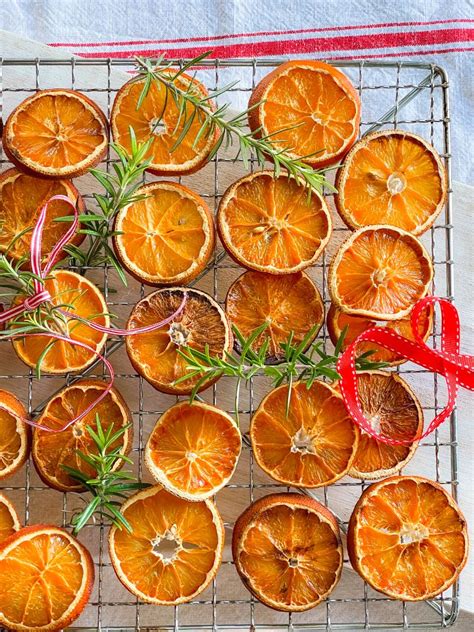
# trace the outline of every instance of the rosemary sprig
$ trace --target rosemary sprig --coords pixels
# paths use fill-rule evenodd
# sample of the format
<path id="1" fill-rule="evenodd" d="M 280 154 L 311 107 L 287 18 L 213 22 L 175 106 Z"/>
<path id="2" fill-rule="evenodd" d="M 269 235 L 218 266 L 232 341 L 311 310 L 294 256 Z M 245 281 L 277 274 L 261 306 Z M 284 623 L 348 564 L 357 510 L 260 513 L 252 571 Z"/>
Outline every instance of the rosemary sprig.
<path id="1" fill-rule="evenodd" d="M 131 464 L 131 460 L 121 452 L 121 445 L 112 448 L 113 444 L 124 434 L 129 426 L 125 426 L 114 432 L 112 424 L 105 432 L 97 414 L 96 419 L 96 431 L 90 426 L 86 426 L 88 433 L 93 440 L 97 450 L 97 454 L 91 453 L 87 454 L 77 449 L 78 456 L 94 470 L 95 476 L 91 478 L 79 470 L 65 465 L 60 465 L 70 477 L 79 482 L 89 491 L 92 497 L 81 511 L 73 515 L 71 522 L 75 536 L 84 527 L 91 517 L 97 515 L 108 520 L 119 528 L 132 532 L 131 526 L 120 510 L 122 503 L 127 497 L 127 492 L 146 488 L 150 484 L 137 481 L 133 473 L 126 471 L 113 471 L 119 462 Z"/>
<path id="2" fill-rule="evenodd" d="M 118 211 L 127 205 L 145 198 L 147 196 L 136 193 L 141 184 L 142 176 L 150 161 L 145 158 L 153 139 L 138 144 L 133 128 L 130 126 L 131 149 L 130 153 L 120 145 L 112 142 L 110 145 L 116 154 L 119 160 L 112 163 L 113 173 L 98 169 L 88 170 L 104 189 L 104 194 L 93 193 L 98 206 L 98 212 L 81 214 L 79 219 L 83 227 L 78 232 L 88 235 L 88 243 L 86 249 L 80 248 L 70 244 L 64 248 L 77 262 L 81 268 L 96 267 L 106 263 L 114 267 L 123 283 L 127 285 L 126 275 L 110 243 L 110 239 L 116 234 L 113 227 L 113 222 Z M 56 221 L 71 221 L 71 217 L 63 217 Z"/>
<path id="3" fill-rule="evenodd" d="M 210 161 L 223 145 L 228 148 L 237 144 L 238 150 L 235 159 L 241 157 L 247 169 L 252 156 L 260 167 L 264 167 L 267 159 L 271 159 L 276 177 L 284 170 L 298 182 L 305 185 L 309 190 L 313 189 L 322 192 L 325 186 L 333 192 L 335 187 L 326 179 L 326 170 L 315 170 L 303 161 L 309 157 L 295 158 L 290 155 L 292 148 L 274 144 L 272 134 L 258 136 L 247 130 L 248 113 L 260 104 L 226 119 L 231 105 L 225 103 L 213 109 L 212 102 L 235 86 L 239 82 L 234 82 L 204 96 L 195 87 L 192 82 L 184 89 L 176 83 L 183 72 L 194 67 L 213 52 L 207 51 L 183 65 L 179 70 L 173 69 L 171 63 L 165 61 L 163 55 L 154 63 L 148 59 L 136 57 L 138 80 L 144 80 L 143 88 L 137 103 L 137 109 L 141 106 L 153 83 L 165 88 L 166 98 L 171 97 L 178 108 L 178 118 L 174 132 L 183 127 L 171 151 L 180 145 L 195 120 L 199 121 L 200 127 L 194 142 L 194 146 L 203 138 L 213 137 L 217 129 L 221 132 L 214 144 L 209 156 Z M 160 116 L 154 125 L 160 125 Z M 288 130 L 278 130 L 279 134 Z"/>
<path id="4" fill-rule="evenodd" d="M 200 388 L 207 380 L 224 376 L 237 378 L 235 398 L 235 414 L 238 421 L 240 384 L 243 382 L 247 383 L 255 374 L 259 373 L 271 378 L 273 387 L 277 387 L 284 383 L 292 384 L 294 380 L 304 380 L 309 389 L 317 378 L 324 377 L 333 381 L 341 378 L 336 368 L 347 331 L 347 327 L 342 331 L 332 354 L 325 352 L 322 340 L 311 343 L 318 326 L 313 327 L 298 345 L 293 344 L 293 333 L 290 334 L 286 342 L 282 344 L 284 359 L 280 364 L 268 365 L 265 360 L 270 340 L 268 335 L 257 352 L 252 349 L 253 344 L 268 326 L 266 322 L 252 332 L 248 338 L 244 337 L 234 325 L 234 334 L 241 350 L 240 354 L 228 353 L 223 358 L 211 356 L 208 345 L 202 352 L 186 345 L 178 351 L 187 363 L 187 373 L 175 382 L 180 383 L 199 376 L 190 396 L 192 402 Z M 386 367 L 388 363 L 371 361 L 369 356 L 375 352 L 370 350 L 357 357 L 356 366 L 357 371 L 375 370 Z M 288 388 L 287 410 L 290 402 L 291 388 Z"/>

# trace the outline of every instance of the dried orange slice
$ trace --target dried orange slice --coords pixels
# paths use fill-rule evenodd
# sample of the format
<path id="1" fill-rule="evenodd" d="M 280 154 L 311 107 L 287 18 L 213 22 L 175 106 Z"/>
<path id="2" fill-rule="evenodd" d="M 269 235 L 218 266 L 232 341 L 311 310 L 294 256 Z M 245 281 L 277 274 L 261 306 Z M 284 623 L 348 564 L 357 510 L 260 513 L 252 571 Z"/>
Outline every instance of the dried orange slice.
<path id="1" fill-rule="evenodd" d="M 410 316 L 397 320 L 383 322 L 345 313 L 339 308 L 331 304 L 326 321 L 328 330 L 331 340 L 335 346 L 343 330 L 347 327 L 347 332 L 344 338 L 343 349 L 353 342 L 362 333 L 368 329 L 378 326 L 386 328 L 410 340 L 414 340 Z M 375 351 L 370 355 L 370 360 L 374 362 L 386 362 L 393 366 L 398 365 L 407 360 L 394 352 L 369 342 L 362 342 L 357 345 L 358 352 L 363 353 L 369 350 Z M 425 309 L 421 314 L 419 321 L 419 334 L 425 342 L 432 332 L 433 322 L 433 310 Z"/>
<path id="2" fill-rule="evenodd" d="M 187 362 L 179 353 L 180 347 L 187 346 L 203 351 L 208 344 L 210 355 L 222 357 L 232 348 L 232 334 L 224 312 L 217 302 L 204 292 L 194 289 L 180 288 L 158 289 L 137 303 L 133 309 L 129 318 L 127 327 L 131 329 L 151 325 L 171 316 L 181 305 L 185 293 L 187 297 L 187 302 L 182 312 L 171 324 L 149 333 L 135 335 L 126 337 L 126 347 L 131 362 L 136 371 L 157 389 L 163 392 L 178 395 L 189 394 L 197 383 L 199 375 L 179 383 L 174 383 L 188 373 Z M 208 380 L 201 386 L 201 390 L 211 385 L 216 380 Z"/>
<path id="3" fill-rule="evenodd" d="M 334 257 L 330 267 L 328 282 L 332 301 L 345 312 L 354 315 L 383 320 L 398 320 L 407 316 L 410 312 L 415 302 L 426 295 L 433 277 L 433 264 L 427 251 L 418 239 L 405 231 L 394 227 L 384 226 L 371 226 L 359 229 L 344 242 Z"/>
<path id="4" fill-rule="evenodd" d="M 466 521 L 455 501 L 438 483 L 421 477 L 409 476 L 395 476 L 373 484 L 364 491 L 354 509 L 349 524 L 347 539 L 349 557 L 354 568 L 374 589 L 384 593 L 392 598 L 407 601 L 417 601 L 429 599 L 441 593 L 452 585 L 465 565 L 468 554 L 468 538 Z"/>
<path id="5" fill-rule="evenodd" d="M 226 299 L 226 312 L 230 321 L 246 338 L 256 329 L 267 322 L 267 327 L 253 344 L 253 349 L 258 351 L 266 338 L 270 339 L 267 355 L 268 361 L 277 361 L 283 359 L 282 343 L 286 342 L 292 332 L 294 344 L 299 344 L 314 326 L 318 326 L 310 342 L 315 338 L 323 321 L 324 309 L 319 291 L 311 279 L 303 272 L 279 276 L 253 271 L 248 271 L 241 275 L 229 288 Z"/>
<path id="6" fill-rule="evenodd" d="M 393 445 L 382 442 L 362 431 L 355 457 L 349 471 L 350 476 L 363 479 L 377 479 L 395 474 L 411 459 L 418 446 L 418 439 L 423 429 L 423 414 L 421 405 L 410 387 L 398 374 L 379 371 L 372 371 L 357 374 L 359 398 L 364 415 L 371 423 L 373 428 L 384 436 L 394 440 L 412 440 L 411 445 Z"/>
<path id="7" fill-rule="evenodd" d="M 160 181 L 145 185 L 136 191 L 136 195 L 147 195 L 145 199 L 133 203 L 121 209 L 116 218 L 115 229 L 118 233 L 114 238 L 115 249 L 125 268 L 138 280 L 150 285 L 187 283 L 198 276 L 205 268 L 212 254 L 215 243 L 215 234 L 213 217 L 207 205 L 202 198 L 188 188 L 177 183 Z"/>
<path id="8" fill-rule="evenodd" d="M 221 563 L 224 541 L 224 528 L 222 520 L 214 503 L 209 500 L 191 502 L 177 497 L 157 485 L 133 495 L 122 506 L 121 511 L 132 527 L 132 533 L 112 527 L 109 536 L 110 558 L 118 578 L 129 591 L 145 602 L 161 605 L 178 605 L 192 600 L 206 588 L 215 576 Z"/>
<path id="9" fill-rule="evenodd" d="M 19 104 L 7 119 L 3 133 L 3 147 L 8 158 L 20 169 L 47 177 L 56 178 L 73 178 L 83 174 L 89 169 L 99 163 L 106 153 L 108 141 L 108 129 L 106 117 L 97 105 L 91 99 L 76 91 L 64 89 L 39 90 Z"/>
<path id="10" fill-rule="evenodd" d="M 88 550 L 75 538 L 63 529 L 53 526 L 36 525 L 22 528 L 0 545 L 0 623 L 9 629 L 27 632 L 51 632 L 65 628 L 78 618 L 89 598 L 94 580 L 94 567 L 92 558 Z"/>
<path id="11" fill-rule="evenodd" d="M 30 447 L 30 429 L 21 419 L 27 418 L 27 412 L 24 406 L 16 396 L 9 392 L 4 390 L 0 390 L 0 479 L 3 479 L 13 474 L 24 464 L 28 456 Z"/>
<path id="12" fill-rule="evenodd" d="M 344 163 L 337 175 L 335 202 L 339 213 L 346 224 L 353 229 L 375 224 L 392 225 L 417 235 L 422 234 L 432 225 L 444 206 L 447 193 L 447 180 L 445 170 L 441 160 L 435 149 L 421 137 L 402 130 L 387 130 L 367 135 L 356 144 L 345 158 Z"/>
<path id="13" fill-rule="evenodd" d="M 0 544 L 14 533 L 19 530 L 20 524 L 17 513 L 13 505 L 5 495 L 0 493 Z"/>
<path id="14" fill-rule="evenodd" d="M 39 475 L 46 484 L 60 491 L 83 491 L 84 487 L 66 473 L 62 467 L 64 465 L 74 468 L 93 478 L 96 471 L 77 455 L 77 450 L 81 450 L 85 455 L 97 454 L 97 448 L 87 429 L 87 425 L 97 432 L 96 414 L 105 433 L 112 427 L 114 433 L 132 422 L 132 415 L 122 396 L 116 388 L 112 388 L 103 400 L 96 405 L 84 418 L 60 432 L 52 432 L 35 428 L 33 433 L 32 456 Z M 106 388 L 106 384 L 99 380 L 80 380 L 71 386 L 67 386 L 49 401 L 37 423 L 46 428 L 57 431 L 85 410 Z M 130 426 L 121 437 L 111 444 L 110 449 L 120 448 L 123 454 L 127 454 L 131 448 L 133 430 Z M 123 464 L 122 460 L 117 460 L 113 470 L 120 468 Z"/>
<path id="15" fill-rule="evenodd" d="M 307 610 L 316 606 L 330 594 L 340 579 L 343 562 L 343 551 L 339 528 L 335 518 L 329 510 L 314 499 L 295 493 L 271 494 L 261 498 L 248 507 L 238 519 L 234 527 L 232 545 L 233 559 L 244 584 L 251 593 L 264 604 L 277 610 L 294 612 Z"/>
<path id="16" fill-rule="evenodd" d="M 79 213 L 84 213 L 85 207 L 82 198 L 73 183 L 67 180 L 53 180 L 29 176 L 12 167 L 0 175 L 0 252 L 4 252 L 8 249 L 8 256 L 15 261 L 25 258 L 29 260 L 32 230 L 36 223 L 39 213 L 46 202 L 52 197 L 59 194 L 66 196 L 77 206 Z M 56 218 L 72 215 L 72 210 L 70 206 L 61 200 L 55 200 L 48 205 L 47 210 L 42 242 L 42 251 L 44 255 L 50 253 L 53 247 L 65 233 L 69 227 L 68 223 L 56 222 Z M 70 243 L 77 246 L 82 242 L 85 236 L 77 232 Z"/>
<path id="17" fill-rule="evenodd" d="M 301 158 L 316 169 L 336 162 L 348 151 L 357 138 L 360 120 L 360 100 L 357 92 L 346 75 L 339 70 L 323 62 L 308 60 L 299 60 L 283 63 L 263 78 L 252 93 L 249 103 L 249 125 L 257 136 L 271 136 L 271 143 L 295 158 Z"/>
<path id="18" fill-rule="evenodd" d="M 66 270 L 58 269 L 45 280 L 45 286 L 52 296 L 52 304 L 57 305 L 68 305 L 67 311 L 75 313 L 82 318 L 109 327 L 110 321 L 105 300 L 97 287 L 83 276 Z M 38 361 L 44 352 L 47 345 L 54 342 L 42 358 L 41 370 L 46 373 L 54 373 L 59 374 L 82 370 L 89 366 L 96 358 L 95 354 L 79 346 L 56 340 L 46 335 L 36 337 L 28 336 L 13 341 L 13 346 L 20 359 L 31 367 L 35 367 Z M 68 317 L 64 317 L 58 324 L 59 330 L 73 339 L 86 344 L 99 351 L 104 347 L 107 335 L 93 329 L 87 325 Z"/>
<path id="19" fill-rule="evenodd" d="M 320 256 L 330 237 L 332 224 L 327 206 L 322 196 L 313 189 L 308 200 L 308 192 L 303 185 L 284 175 L 275 178 L 273 173 L 268 171 L 260 171 L 243 177 L 228 188 L 220 203 L 217 216 L 217 226 L 222 243 L 230 255 L 242 266 L 259 271 L 275 274 L 287 274 L 299 271 L 313 264 Z"/>
<path id="20" fill-rule="evenodd" d="M 359 444 L 359 430 L 348 415 L 341 395 L 332 387 L 320 381 L 315 381 L 309 389 L 304 381 L 292 384 L 290 403 L 287 414 L 288 386 L 284 385 L 272 390 L 261 402 L 251 421 L 250 430 L 250 437 L 255 458 L 260 467 L 271 477 L 280 482 L 297 487 L 312 488 L 329 485 L 344 476 L 351 468 Z"/>
<path id="21" fill-rule="evenodd" d="M 157 175 L 187 175 L 199 170 L 206 163 L 219 135 L 218 128 L 198 136 L 203 123 L 203 116 L 189 101 L 184 105 L 185 109 L 181 114 L 175 100 L 164 85 L 153 81 L 142 105 L 138 107 L 139 98 L 144 87 L 145 79 L 132 79 L 120 88 L 114 102 L 111 115 L 111 127 L 114 140 L 131 151 L 130 126 L 134 131 L 138 142 L 143 142 L 153 136 L 152 145 L 146 157 L 152 161 L 148 170 Z M 204 85 L 197 80 L 184 73 L 174 83 L 179 90 L 193 92 L 199 99 L 210 97 Z M 184 131 L 184 138 L 176 145 Z M 170 75 L 176 74 L 170 70 Z"/>
<path id="22" fill-rule="evenodd" d="M 222 488 L 231 478 L 235 470 L 241 450 L 241 435 L 237 425 L 230 415 L 211 405 L 194 401 L 193 403 L 181 402 L 171 407 L 161 415 L 150 435 L 145 449 L 145 461 L 153 477 L 170 492 L 188 500 L 202 500 L 210 497 Z"/>

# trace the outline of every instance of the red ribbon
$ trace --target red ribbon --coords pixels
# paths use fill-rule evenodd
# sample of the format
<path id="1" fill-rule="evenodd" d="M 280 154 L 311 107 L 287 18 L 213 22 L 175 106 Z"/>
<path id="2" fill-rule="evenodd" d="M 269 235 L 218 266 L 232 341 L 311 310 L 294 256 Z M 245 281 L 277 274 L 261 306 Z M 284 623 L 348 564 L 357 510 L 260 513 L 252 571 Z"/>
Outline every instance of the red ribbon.
<path id="1" fill-rule="evenodd" d="M 348 412 L 361 429 L 381 442 L 393 445 L 409 445 L 431 433 L 453 412 L 459 386 L 474 391 L 474 356 L 460 354 L 460 324 L 457 309 L 448 300 L 430 295 L 418 301 L 413 308 L 411 315 L 411 327 L 414 340 L 409 340 L 386 328 L 372 328 L 362 333 L 348 346 L 338 362 L 337 369 L 341 377 L 339 385 Z M 446 406 L 430 423 L 422 434 L 406 440 L 395 440 L 376 431 L 364 414 L 359 400 L 355 365 L 357 345 L 362 342 L 372 342 L 401 356 L 432 372 L 444 376 L 447 386 L 448 401 Z M 424 309 L 437 303 L 441 308 L 441 342 L 440 349 L 432 349 L 425 343 L 420 335 L 419 320 Z"/>
<path id="2" fill-rule="evenodd" d="M 36 277 L 33 281 L 34 293 L 6 311 L 0 310 L 0 325 L 28 311 L 32 311 L 45 302 L 51 302 L 52 298 L 45 286 L 44 282 L 64 247 L 73 238 L 79 223 L 78 212 L 74 203 L 67 197 L 63 195 L 55 195 L 46 202 L 39 213 L 38 219 L 32 233 L 31 246 L 31 269 Z M 62 334 L 53 332 L 25 334 L 15 334 L 13 329 L 12 334 L 2 334 L 2 338 L 16 339 L 28 336 L 45 336 L 66 342 L 88 350 L 98 358 L 108 370 L 109 380 L 101 394 L 82 412 L 59 429 L 52 429 L 37 423 L 31 419 L 15 416 L 23 422 L 46 431 L 55 433 L 63 431 L 84 417 L 107 396 L 113 386 L 115 374 L 112 366 L 108 359 L 91 346 Z M 48 255 L 44 267 L 41 260 L 43 232 L 48 205 L 55 200 L 61 200 L 73 207 L 73 220 L 70 227 L 55 245 Z M 182 301 L 176 311 L 169 317 L 159 322 L 144 327 L 131 329 L 121 329 L 109 328 L 80 317 L 72 312 L 60 309 L 61 313 L 68 318 L 77 320 L 100 332 L 118 336 L 125 336 L 148 333 L 159 329 L 173 321 L 184 309 L 187 298 L 185 294 Z M 0 409 L 12 414 L 8 408 L 0 404 Z"/>

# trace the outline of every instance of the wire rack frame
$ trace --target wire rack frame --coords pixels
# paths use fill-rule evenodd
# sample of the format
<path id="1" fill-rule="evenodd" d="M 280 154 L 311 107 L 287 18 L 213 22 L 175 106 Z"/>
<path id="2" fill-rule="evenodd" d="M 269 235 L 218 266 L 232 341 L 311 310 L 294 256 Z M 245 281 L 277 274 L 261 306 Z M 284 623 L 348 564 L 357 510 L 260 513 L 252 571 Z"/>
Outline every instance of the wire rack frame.
<path id="1" fill-rule="evenodd" d="M 361 595 L 338 589 L 317 608 L 304 615 L 286 614 L 276 615 L 244 591 L 235 597 L 240 581 L 235 572 L 231 579 L 232 595 L 223 598 L 220 593 L 220 575 L 226 567 L 232 569 L 232 560 L 224 557 L 222 569 L 202 598 L 178 607 L 168 608 L 146 606 L 127 593 L 121 592 L 120 600 L 107 596 L 111 567 L 106 548 L 107 524 L 93 523 L 83 530 L 88 544 L 95 545 L 96 587 L 85 613 L 72 628 L 84 632 L 91 630 L 150 630 L 278 630 L 369 630 L 445 628 L 454 624 L 459 610 L 459 583 L 454 584 L 451 590 L 428 602 L 415 605 L 391 600 L 372 590 L 360 579 Z M 362 134 L 384 127 L 410 129 L 422 125 L 422 135 L 435 145 L 445 163 L 449 180 L 447 203 L 443 214 L 426 235 L 435 266 L 434 293 L 453 300 L 453 283 L 450 146 L 449 83 L 445 71 L 437 65 L 412 62 L 346 61 L 333 64 L 348 73 L 359 92 L 363 105 Z M 9 113 L 8 98 L 13 95 L 19 101 L 44 86 L 52 69 L 65 69 L 69 76 L 70 88 L 87 93 L 93 98 L 105 97 L 105 108 L 109 116 L 114 95 L 113 74 L 114 69 L 129 71 L 134 67 L 130 60 L 92 59 L 9 59 L 0 60 L 0 113 L 4 119 Z M 457 498 L 457 445 L 456 420 L 454 412 L 448 424 L 421 442 L 417 452 L 430 451 L 435 478 Z M 226 83 L 221 76 L 229 70 L 240 71 L 240 83 L 230 91 L 248 96 L 262 75 L 285 60 L 238 60 L 204 60 L 199 66 L 208 88 L 217 90 Z M 133 452 L 139 479 L 143 477 L 142 455 L 146 438 L 144 429 L 146 417 L 160 415 L 167 406 L 151 405 L 144 380 L 130 368 L 116 376 L 137 386 L 137 404 L 133 408 L 137 439 Z M 51 497 L 28 461 L 20 477 L 7 481 L 0 489 L 24 499 L 23 517 L 25 525 L 33 520 L 39 504 L 44 507 Z M 248 469 L 245 482 L 228 484 L 227 489 L 245 495 L 248 505 L 256 495 L 289 488 L 258 477 L 248 439 L 244 435 L 244 449 L 248 455 Z M 29 412 L 35 415 L 44 408 L 46 401 L 34 402 L 38 381 L 31 370 L 14 369 L 9 375 L 0 375 L 0 387 L 19 393 L 21 385 L 27 382 L 26 398 Z M 130 310 L 148 291 L 143 285 L 137 287 L 136 295 L 123 297 L 110 286 L 113 272 L 105 265 L 100 275 L 104 293 L 111 308 Z M 208 291 L 221 303 L 220 273 L 237 268 L 222 251 L 217 251 L 213 262 L 193 284 L 199 284 L 204 277 L 209 283 Z M 197 191 L 216 206 L 226 187 L 221 185 L 221 171 L 231 159 L 220 152 L 207 168 L 212 170 L 213 184 L 210 191 Z M 360 494 L 367 486 L 365 482 L 344 479 L 314 495 L 333 510 L 339 492 L 350 489 Z M 365 112 L 367 99 L 384 91 L 390 95 L 391 103 L 383 113 Z M 328 256 L 325 252 L 315 267 L 325 307 L 330 303 L 326 283 Z M 52 521 L 69 526 L 71 511 L 70 495 L 53 492 L 63 500 Z M 423 408 L 430 417 L 441 409 L 438 379 L 434 375 L 431 394 Z M 95 68 L 105 72 L 100 86 L 83 85 L 80 81 L 81 68 Z M 239 406 L 240 415 L 251 416 L 255 408 L 255 394 L 260 376 L 256 376 L 249 385 L 247 406 Z M 10 84 L 9 71 L 32 70 L 32 79 L 20 87 Z M 420 380 L 426 372 L 409 365 L 404 365 L 396 371 Z M 110 337 L 105 353 L 110 357 L 121 349 L 123 341 Z M 66 376 L 69 385 L 84 375 L 101 377 L 96 363 L 81 375 Z M 1 341 L 0 360 L 13 358 L 8 341 Z M 346 531 L 350 506 L 344 515 L 337 515 L 342 531 Z M 435 317 L 432 345 L 439 345 L 440 331 Z M 209 400 L 219 406 L 218 385 L 214 385 Z M 349 232 L 341 225 L 336 225 L 333 232 L 343 237 Z M 324 323 L 318 338 L 330 345 Z M 404 115 L 409 104 L 416 104 L 416 112 Z M 109 154 L 104 162 L 108 170 L 115 159 Z M 59 391 L 57 382 L 53 381 L 50 396 Z M 93 208 L 93 196 L 85 195 L 89 208 Z M 228 540 L 232 521 L 225 522 Z M 429 110 L 424 116 L 420 115 L 421 105 Z M 2 168 L 9 164 L 1 155 Z M 349 572 L 346 556 L 344 572 Z M 187 60 L 175 60 L 178 66 Z M 41 377 L 47 383 L 50 375 Z"/>

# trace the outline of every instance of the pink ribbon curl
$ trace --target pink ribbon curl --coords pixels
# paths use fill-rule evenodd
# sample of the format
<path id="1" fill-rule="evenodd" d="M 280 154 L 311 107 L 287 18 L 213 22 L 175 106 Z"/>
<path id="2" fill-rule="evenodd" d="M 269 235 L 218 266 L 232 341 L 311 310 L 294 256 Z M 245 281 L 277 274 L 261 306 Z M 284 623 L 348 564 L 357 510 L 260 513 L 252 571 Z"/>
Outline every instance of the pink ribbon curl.
<path id="1" fill-rule="evenodd" d="M 78 212 L 75 204 L 67 197 L 63 195 L 54 195 L 42 207 L 32 233 L 31 246 L 31 269 L 34 275 L 33 284 L 34 293 L 26 297 L 20 302 L 5 311 L 0 311 L 0 324 L 5 323 L 28 311 L 33 311 L 43 304 L 52 302 L 52 298 L 45 286 L 45 280 L 66 244 L 70 241 L 76 232 L 79 222 Z M 78 346 L 89 351 L 101 361 L 108 371 L 109 379 L 102 393 L 83 411 L 59 429 L 54 429 L 43 426 L 30 419 L 15 415 L 11 410 L 0 403 L 0 409 L 12 414 L 21 421 L 44 431 L 55 433 L 62 432 L 89 414 L 108 394 L 113 386 L 115 375 L 113 367 L 108 359 L 96 349 L 85 343 L 74 339 L 64 334 L 53 332 L 17 333 L 13 330 L 11 334 L 3 334 L 1 338 L 16 339 L 31 336 L 45 336 Z M 43 233 L 48 205 L 55 200 L 61 200 L 72 207 L 74 215 L 70 226 L 66 232 L 58 241 L 48 255 L 43 266 L 41 261 Z M 107 327 L 80 317 L 72 312 L 61 309 L 57 310 L 69 319 L 77 320 L 102 333 L 123 337 L 133 335 L 149 333 L 162 328 L 171 322 L 183 312 L 187 299 L 186 293 L 181 303 L 177 310 L 164 320 L 147 326 L 131 329 L 118 329 Z"/>

